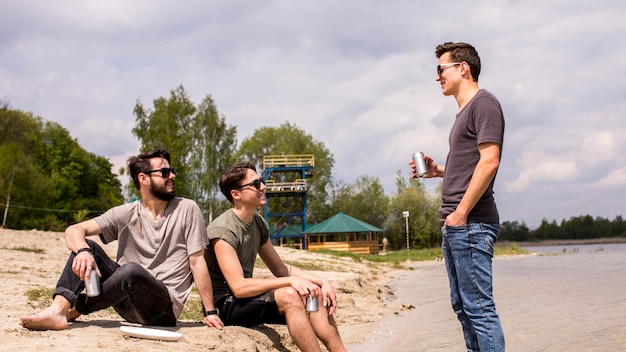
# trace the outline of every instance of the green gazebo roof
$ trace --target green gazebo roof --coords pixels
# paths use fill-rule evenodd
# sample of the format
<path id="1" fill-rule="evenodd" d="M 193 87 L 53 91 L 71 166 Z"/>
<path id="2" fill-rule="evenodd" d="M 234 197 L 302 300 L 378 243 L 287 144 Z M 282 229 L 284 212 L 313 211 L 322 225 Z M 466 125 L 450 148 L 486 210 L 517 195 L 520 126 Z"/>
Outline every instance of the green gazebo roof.
<path id="1" fill-rule="evenodd" d="M 341 212 L 322 222 L 307 228 L 304 232 L 308 234 L 343 233 L 384 232 L 384 230 L 347 215 Z"/>

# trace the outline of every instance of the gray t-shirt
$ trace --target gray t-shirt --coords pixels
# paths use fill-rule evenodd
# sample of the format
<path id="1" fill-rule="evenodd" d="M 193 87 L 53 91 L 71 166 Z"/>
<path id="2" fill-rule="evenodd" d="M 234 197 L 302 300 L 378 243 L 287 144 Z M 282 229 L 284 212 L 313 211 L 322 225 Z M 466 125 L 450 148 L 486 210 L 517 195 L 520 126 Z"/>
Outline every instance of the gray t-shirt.
<path id="1" fill-rule="evenodd" d="M 171 299 L 173 303 L 173 311 L 178 319 L 184 304 L 192 289 L 193 277 L 189 263 L 189 256 L 204 249 L 208 242 L 205 225 L 200 209 L 193 200 L 177 197 L 170 201 L 164 213 L 163 217 L 154 221 L 140 200 L 115 207 L 94 219 L 101 228 L 100 237 L 105 244 L 118 239 L 117 263 L 121 265 L 131 262 L 138 263 L 148 270 L 167 287 Z"/>
<path id="2" fill-rule="evenodd" d="M 478 146 L 483 143 L 491 142 L 499 144 L 502 151 L 505 123 L 501 107 L 495 96 L 482 88 L 465 107 L 458 113 L 449 135 L 449 143 L 450 149 L 447 157 L 442 188 L 442 203 L 439 211 L 442 221 L 456 209 L 467 189 L 472 176 L 480 157 Z M 499 222 L 499 216 L 493 195 L 494 178 L 488 188 L 468 215 L 468 221 L 491 223 Z"/>
<path id="3" fill-rule="evenodd" d="M 218 239 L 223 239 L 235 249 L 244 273 L 245 278 L 252 278 L 257 255 L 260 247 L 269 240 L 269 231 L 267 223 L 262 216 L 256 213 L 250 225 L 239 218 L 231 208 L 208 225 L 207 230 L 209 240 Z M 217 261 L 213 247 L 210 244 L 205 252 L 205 255 L 212 281 L 214 298 L 215 302 L 227 295 L 232 293 L 225 279 Z"/>

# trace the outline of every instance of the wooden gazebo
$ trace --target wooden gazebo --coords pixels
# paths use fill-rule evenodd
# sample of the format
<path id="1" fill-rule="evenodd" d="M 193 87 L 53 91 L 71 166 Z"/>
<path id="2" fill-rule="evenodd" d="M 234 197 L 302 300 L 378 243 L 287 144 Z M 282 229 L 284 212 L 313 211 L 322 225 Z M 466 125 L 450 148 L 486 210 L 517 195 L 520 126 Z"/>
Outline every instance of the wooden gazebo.
<path id="1" fill-rule="evenodd" d="M 317 250 L 324 249 L 350 252 L 358 254 L 377 254 L 379 249 L 379 243 L 378 239 L 379 235 L 383 230 L 340 212 L 332 217 L 318 224 L 311 226 L 304 231 L 308 250 Z"/>

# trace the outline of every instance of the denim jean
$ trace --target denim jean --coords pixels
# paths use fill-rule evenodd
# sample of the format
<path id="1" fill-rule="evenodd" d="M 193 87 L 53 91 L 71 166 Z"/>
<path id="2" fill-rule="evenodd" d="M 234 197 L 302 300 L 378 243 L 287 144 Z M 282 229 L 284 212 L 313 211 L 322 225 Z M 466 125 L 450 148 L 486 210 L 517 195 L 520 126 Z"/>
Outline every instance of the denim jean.
<path id="1" fill-rule="evenodd" d="M 492 268 L 493 246 L 497 238 L 500 226 L 498 223 L 483 223 L 471 222 L 464 226 L 447 226 L 442 229 L 442 248 L 449 279 L 452 305 L 453 309 L 461 323 L 466 344 L 467 351 L 505 351 L 504 335 L 494 302 L 492 280 Z"/>
<path id="2" fill-rule="evenodd" d="M 121 317 L 130 322 L 148 325 L 169 326 L 175 326 L 177 319 L 173 312 L 171 300 L 167 289 L 163 283 L 155 278 L 148 270 L 136 263 L 129 263 L 121 266 L 111 259 L 97 243 L 87 239 L 89 246 L 92 250 L 99 270 L 102 276 L 100 280 L 101 284 L 101 294 L 94 297 L 88 297 L 83 293 L 84 283 L 72 270 L 72 264 L 75 256 L 72 252 L 58 282 L 54 295 L 60 295 L 67 299 L 79 313 L 86 314 L 112 306 Z"/>

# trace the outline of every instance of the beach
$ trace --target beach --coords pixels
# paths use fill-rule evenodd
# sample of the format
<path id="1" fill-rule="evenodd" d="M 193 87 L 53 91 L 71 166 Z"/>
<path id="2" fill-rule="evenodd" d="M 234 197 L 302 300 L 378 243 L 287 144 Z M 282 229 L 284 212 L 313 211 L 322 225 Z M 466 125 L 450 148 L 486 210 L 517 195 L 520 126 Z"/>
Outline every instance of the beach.
<path id="1" fill-rule="evenodd" d="M 97 349 L 103 351 L 130 352 L 185 350 L 183 351 L 298 351 L 284 325 L 265 325 L 254 328 L 226 327 L 222 330 L 207 327 L 199 321 L 181 319 L 175 328 L 164 328 L 182 334 L 183 338 L 174 342 L 143 339 L 128 336 L 119 329 L 123 326 L 138 326 L 126 322 L 111 310 L 105 310 L 80 317 L 64 331 L 32 331 L 24 328 L 19 324 L 20 316 L 33 314 L 48 306 L 52 293 L 69 254 L 62 233 L 38 231 L 19 231 L 0 229 L 0 259 L 4 265 L 0 272 L 0 310 L 2 317 L 0 324 L 0 333 L 2 340 L 0 351 L 29 351 L 42 350 L 55 352 Z M 348 346 L 362 341 L 374 325 L 387 315 L 403 309 L 383 282 L 394 280 L 397 274 L 403 272 L 388 265 L 357 261 L 351 258 L 344 258 L 282 247 L 276 247 L 279 253 L 287 263 L 306 266 L 317 275 L 327 278 L 333 285 L 338 297 L 338 308 L 334 315 L 344 342 Z M 111 256 L 115 258 L 117 242 L 102 246 Z M 258 277 L 270 277 L 269 270 L 257 267 L 254 275 Z M 197 292 L 193 291 L 189 300 L 198 299 Z M 40 293 L 43 297 L 31 297 Z"/>
<path id="2" fill-rule="evenodd" d="M 503 323 L 508 351 L 626 351 L 626 275 L 626 249 L 607 244 L 598 246 L 567 246 L 553 252 L 546 251 L 525 255 L 494 258 L 494 287 L 497 309 Z M 255 328 L 227 327 L 220 331 L 205 326 L 197 321 L 181 320 L 176 328 L 167 328 L 183 334 L 183 338 L 175 342 L 142 339 L 130 337 L 119 330 L 121 326 L 131 326 L 114 313 L 104 311 L 80 317 L 65 331 L 31 331 L 19 326 L 19 316 L 37 313 L 42 307 L 42 302 L 28 297 L 35 289 L 52 290 L 67 258 L 68 253 L 61 233 L 34 231 L 0 230 L 0 257 L 5 265 L 0 271 L 0 310 L 2 314 L 0 351 L 58 351 L 92 349 L 121 352 L 142 351 L 298 351 L 283 325 L 266 325 Z M 339 304 L 335 317 L 344 342 L 351 352 L 378 351 L 465 351 L 460 325 L 450 307 L 446 271 L 442 261 L 408 263 L 402 268 L 286 248 L 276 248 L 286 262 L 313 266 L 315 273 L 329 279 L 337 292 Z M 270 276 L 266 269 L 255 270 L 255 276 Z M 111 255 L 115 255 L 115 243 L 104 246 Z"/>

